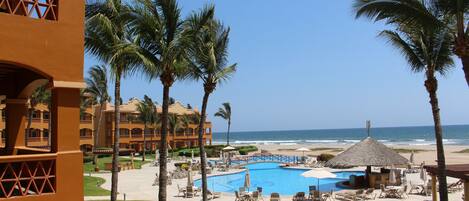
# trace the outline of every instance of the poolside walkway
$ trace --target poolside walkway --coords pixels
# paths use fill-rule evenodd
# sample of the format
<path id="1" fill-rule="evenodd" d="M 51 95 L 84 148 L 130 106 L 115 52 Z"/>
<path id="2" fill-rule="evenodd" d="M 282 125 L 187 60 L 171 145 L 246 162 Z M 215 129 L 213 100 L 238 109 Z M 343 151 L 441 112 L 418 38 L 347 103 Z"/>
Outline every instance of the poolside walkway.
<path id="1" fill-rule="evenodd" d="M 118 186 L 119 194 L 118 198 L 123 200 L 124 193 L 126 196 L 126 200 L 157 200 L 157 196 L 158 186 L 152 186 L 155 178 L 155 173 L 159 171 L 158 167 L 154 167 L 149 164 L 145 164 L 142 169 L 122 171 L 119 175 L 119 182 Z M 186 198 L 178 197 L 177 184 L 181 187 L 185 187 L 187 183 L 187 179 L 173 179 L 173 184 L 168 186 L 167 190 L 168 196 L 168 201 L 178 201 L 182 200 L 191 201 L 197 201 L 202 200 L 200 196 L 192 198 Z M 101 186 L 104 188 L 110 190 L 111 182 L 111 173 L 100 173 L 98 174 L 91 174 L 91 176 L 103 178 L 107 181 Z M 427 196 L 428 197 L 417 195 L 409 195 L 409 198 L 404 200 L 415 201 L 424 201 L 431 200 L 431 197 Z M 219 201 L 235 201 L 235 194 L 223 193 L 221 198 L 215 199 Z M 408 174 L 408 181 L 412 181 L 412 183 L 417 183 L 422 181 L 419 178 L 419 174 Z M 449 200 L 456 201 L 461 199 L 462 191 L 450 194 L 449 195 Z M 90 196 L 85 198 L 85 200 L 106 200 L 110 198 L 107 196 Z M 235 173 L 244 170 L 230 170 L 230 172 L 218 172 L 214 171 L 214 173 L 210 175 Z M 288 201 L 292 200 L 291 196 L 281 196 L 282 200 Z M 386 201 L 403 200 L 401 199 L 381 199 L 377 198 L 378 201 Z M 168 165 L 168 171 L 174 171 L 174 165 L 172 163 Z M 449 183 L 454 182 L 454 178 L 449 178 Z M 200 178 L 200 174 L 193 178 L 196 179 Z M 264 196 L 264 200 L 269 200 L 267 196 Z"/>

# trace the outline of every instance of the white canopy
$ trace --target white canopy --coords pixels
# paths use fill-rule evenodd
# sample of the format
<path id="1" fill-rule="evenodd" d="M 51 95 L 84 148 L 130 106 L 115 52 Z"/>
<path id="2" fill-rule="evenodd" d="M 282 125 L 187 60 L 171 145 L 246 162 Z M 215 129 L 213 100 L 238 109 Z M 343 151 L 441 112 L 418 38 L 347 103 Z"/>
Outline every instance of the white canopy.
<path id="1" fill-rule="evenodd" d="M 228 146 L 226 147 L 221 150 L 228 151 L 236 150 L 237 149 L 231 146 Z"/>
<path id="2" fill-rule="evenodd" d="M 311 151 L 310 149 L 303 147 L 299 148 L 294 151 L 296 151 L 302 152 Z"/>
<path id="3" fill-rule="evenodd" d="M 330 172 L 324 169 L 314 169 L 310 170 L 301 174 L 304 177 L 309 178 L 311 177 L 319 179 L 328 178 L 336 178 L 337 175 Z"/>

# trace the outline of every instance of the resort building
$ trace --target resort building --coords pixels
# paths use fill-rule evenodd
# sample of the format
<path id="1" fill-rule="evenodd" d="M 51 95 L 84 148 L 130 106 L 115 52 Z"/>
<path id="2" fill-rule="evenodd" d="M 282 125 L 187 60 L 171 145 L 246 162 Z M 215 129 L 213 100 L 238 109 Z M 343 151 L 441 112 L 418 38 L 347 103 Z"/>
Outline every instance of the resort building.
<path id="1" fill-rule="evenodd" d="M 0 33 L 0 101 L 5 103 L 2 110 L 2 117 L 5 128 L 3 132 L 4 144 L 0 151 L 0 200 L 31 201 L 83 201 L 83 154 L 80 150 L 79 124 L 80 104 L 80 89 L 86 86 L 83 81 L 84 49 L 84 15 L 85 1 L 55 0 L 46 1 L 38 0 L 0 0 L 0 19 L 2 26 Z M 50 148 L 46 149 L 31 148 L 26 144 L 35 142 L 27 142 L 25 138 L 28 108 L 28 99 L 34 90 L 45 83 L 49 83 L 48 87 L 51 91 L 50 117 L 51 121 L 50 129 L 46 133 L 50 141 Z M 38 129 L 48 129 L 42 125 L 36 125 Z M 44 117 L 35 116 L 35 120 Z"/>
<path id="2" fill-rule="evenodd" d="M 114 132 L 114 106 L 110 104 L 106 104 L 102 112 L 99 105 L 92 107 L 85 108 L 80 115 L 79 131 L 80 141 L 80 147 L 82 151 L 91 151 L 96 142 L 97 147 L 112 147 Z M 141 152 L 145 134 L 147 150 L 154 150 L 158 147 L 160 140 L 160 129 L 157 125 L 149 126 L 144 133 L 145 124 L 138 119 L 139 113 L 136 108 L 140 101 L 136 98 L 132 98 L 126 103 L 120 106 L 121 119 L 120 130 L 120 146 L 124 148 L 131 148 Z M 39 104 L 33 109 L 30 132 L 25 129 L 26 145 L 30 147 L 43 148 L 48 147 L 50 143 L 49 138 L 49 122 L 50 114 L 47 105 L 43 104 Z M 171 124 L 168 133 L 168 143 L 171 148 L 198 146 L 198 134 L 197 129 L 198 125 L 191 122 L 185 126 L 180 120 L 176 126 L 174 134 Z M 186 115 L 190 116 L 199 114 L 197 109 L 190 109 L 183 106 L 180 102 L 176 102 L 169 107 L 169 113 L 177 115 L 179 117 Z M 204 144 L 212 144 L 212 127 L 211 122 L 205 122 Z M 5 133 L 5 104 L 0 104 L 0 113 L 4 116 L 0 120 L 0 132 L 2 135 L 2 145 L 4 145 L 5 139 L 3 134 Z M 161 107 L 157 107 L 157 113 L 161 114 Z M 95 140 L 94 137 L 96 132 L 99 132 Z M 26 117 L 26 126 L 28 121 L 28 117 Z M 100 117 L 101 113 L 104 116 Z"/>

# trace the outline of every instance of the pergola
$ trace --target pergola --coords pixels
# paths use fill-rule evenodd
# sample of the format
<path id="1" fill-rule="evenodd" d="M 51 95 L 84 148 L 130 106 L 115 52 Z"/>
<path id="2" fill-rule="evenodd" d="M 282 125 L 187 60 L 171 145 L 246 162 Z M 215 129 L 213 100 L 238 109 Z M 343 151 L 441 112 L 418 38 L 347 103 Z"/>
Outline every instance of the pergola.
<path id="1" fill-rule="evenodd" d="M 446 165 L 445 174 L 446 176 L 460 179 L 465 182 L 464 183 L 464 201 L 469 201 L 469 164 L 455 164 L 453 165 Z M 437 190 L 436 186 L 438 167 L 437 165 L 426 165 L 428 166 L 424 166 L 425 170 L 429 173 L 432 178 L 432 199 L 433 201 L 437 201 Z"/>

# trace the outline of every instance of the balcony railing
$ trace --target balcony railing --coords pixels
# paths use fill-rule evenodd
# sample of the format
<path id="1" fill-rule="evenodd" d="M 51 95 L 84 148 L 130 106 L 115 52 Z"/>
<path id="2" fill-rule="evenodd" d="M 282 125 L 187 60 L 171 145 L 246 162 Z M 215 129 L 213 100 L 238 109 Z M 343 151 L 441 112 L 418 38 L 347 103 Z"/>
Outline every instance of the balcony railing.
<path id="1" fill-rule="evenodd" d="M 51 194 L 56 193 L 56 179 L 55 168 L 56 154 L 35 154 L 31 155 L 25 155 L 3 156 L 0 157 L 0 175 L 3 175 L 0 179 L 1 188 L 0 189 L 0 199 L 29 196 Z"/>
<path id="2" fill-rule="evenodd" d="M 92 137 L 92 135 L 82 135 L 81 134 L 80 139 L 91 139 Z"/>
<path id="3" fill-rule="evenodd" d="M 4 0 L 0 0 L 0 13 L 7 13 L 7 14 L 23 16 L 38 19 L 52 20 L 57 21 L 58 19 L 58 0 Z"/>

